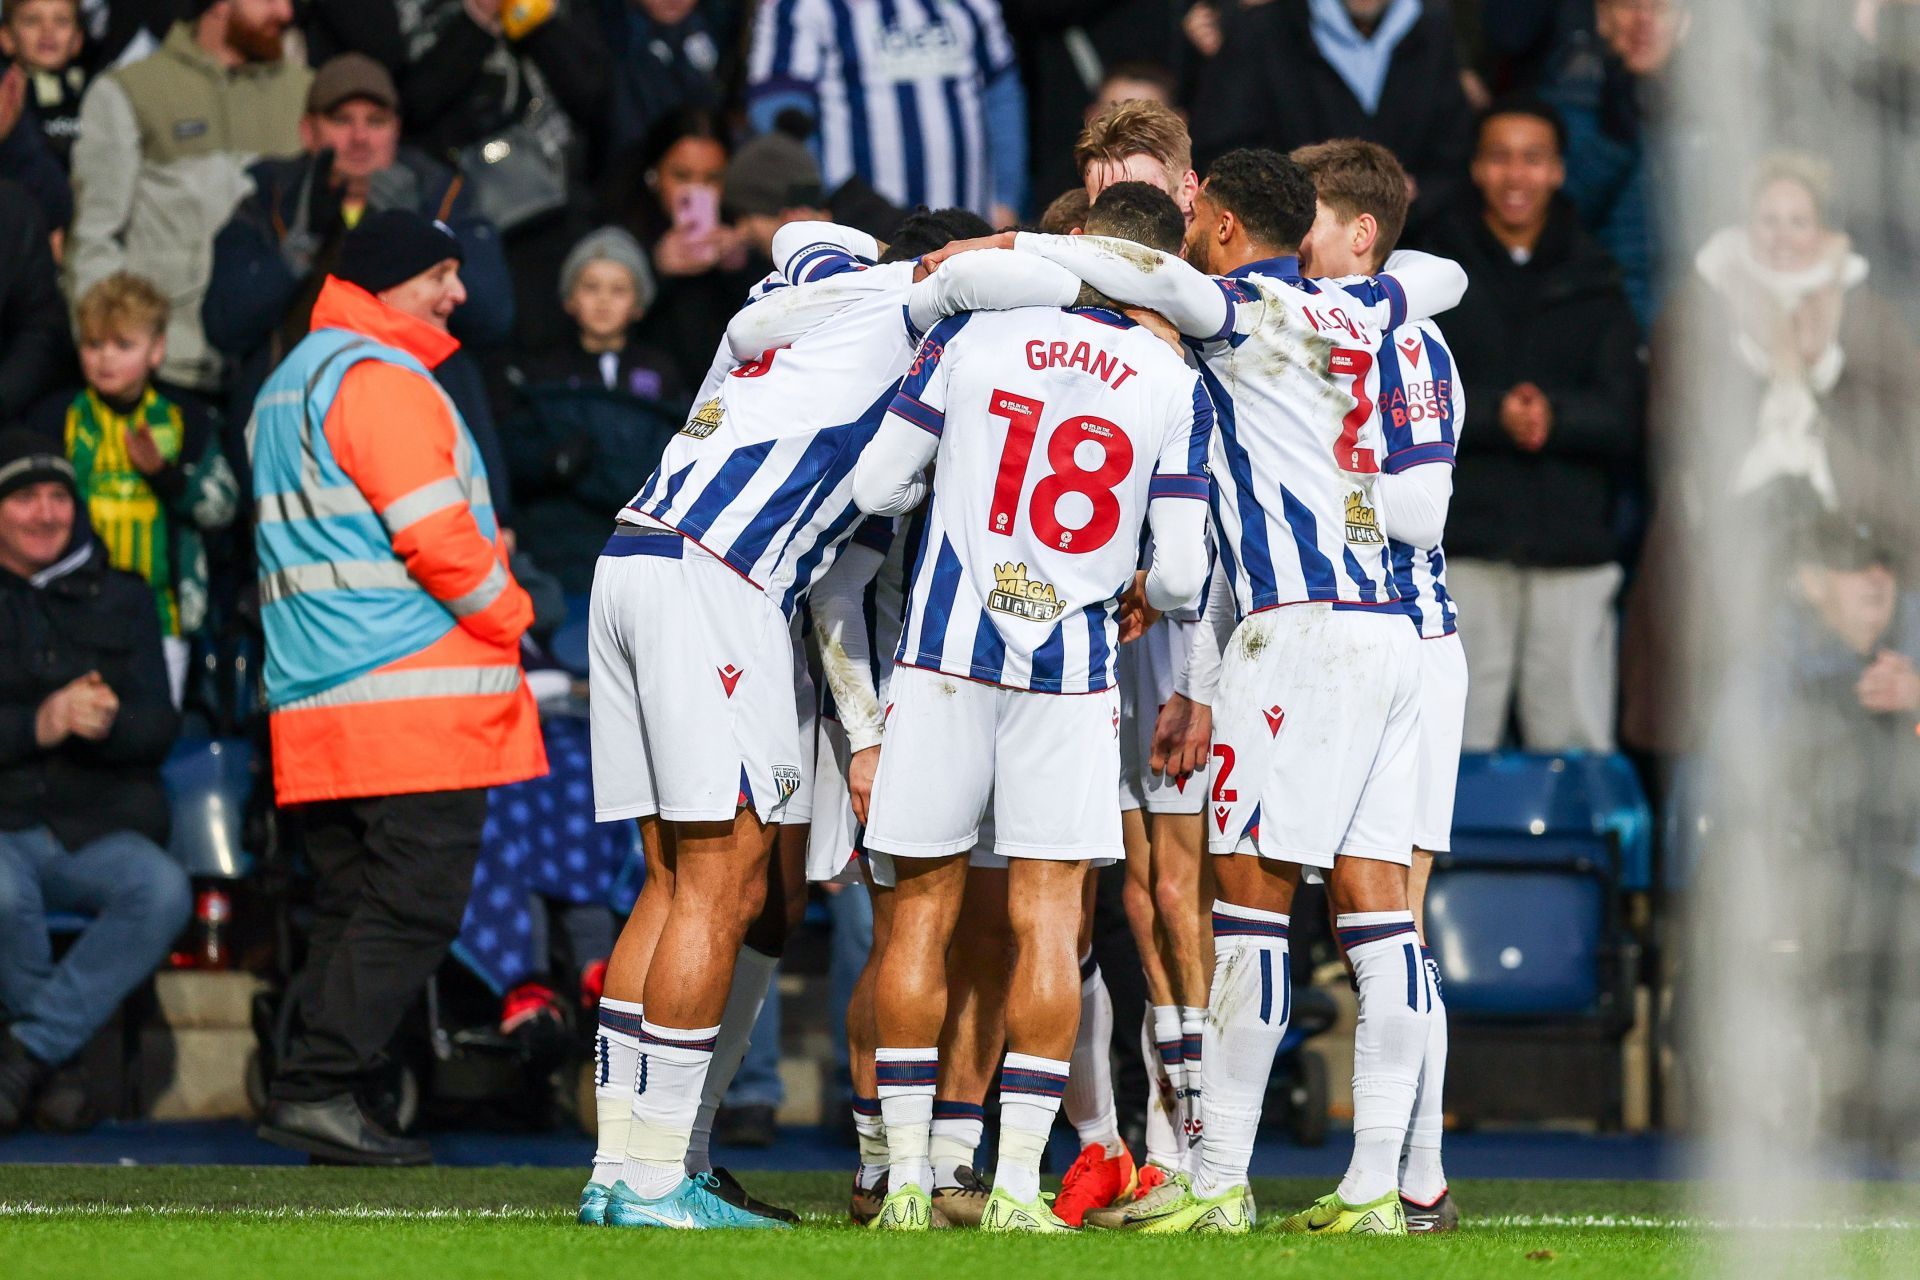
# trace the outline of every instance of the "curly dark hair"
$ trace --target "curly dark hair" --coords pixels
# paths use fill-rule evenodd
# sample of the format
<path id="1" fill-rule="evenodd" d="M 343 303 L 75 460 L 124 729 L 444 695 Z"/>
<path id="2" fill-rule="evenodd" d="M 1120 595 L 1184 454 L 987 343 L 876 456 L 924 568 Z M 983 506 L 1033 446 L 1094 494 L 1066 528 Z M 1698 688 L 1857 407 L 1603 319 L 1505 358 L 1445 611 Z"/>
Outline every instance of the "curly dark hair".
<path id="1" fill-rule="evenodd" d="M 1303 167 L 1278 151 L 1262 148 L 1239 148 L 1220 156 L 1209 169 L 1202 189 L 1215 204 L 1233 213 L 1256 243 L 1277 253 L 1291 252 L 1299 246 L 1315 220 L 1317 195 L 1313 180 Z"/>
<path id="2" fill-rule="evenodd" d="M 914 211 L 898 227 L 881 261 L 887 263 L 911 260 L 938 249 L 953 241 L 979 238 L 993 235 L 994 229 L 987 221 L 969 210 L 954 208 L 930 210 L 923 207 Z"/>

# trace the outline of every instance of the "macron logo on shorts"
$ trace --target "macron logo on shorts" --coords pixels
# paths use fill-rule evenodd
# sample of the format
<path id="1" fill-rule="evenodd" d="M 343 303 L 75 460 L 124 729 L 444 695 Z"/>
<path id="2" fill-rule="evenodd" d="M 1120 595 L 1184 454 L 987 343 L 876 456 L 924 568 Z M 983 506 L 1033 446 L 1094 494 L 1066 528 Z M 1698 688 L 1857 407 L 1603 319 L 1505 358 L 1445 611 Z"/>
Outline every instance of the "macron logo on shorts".
<path id="1" fill-rule="evenodd" d="M 730 663 L 718 669 L 718 674 L 724 688 L 727 698 L 731 698 L 740 679 L 745 672 Z"/>
<path id="2" fill-rule="evenodd" d="M 1217 826 L 1221 834 L 1225 832 L 1230 810 L 1228 806 L 1222 804 L 1215 807 L 1215 817 Z"/>
<path id="3" fill-rule="evenodd" d="M 1270 728 L 1270 736 L 1277 736 L 1278 731 L 1284 722 L 1285 716 L 1284 710 L 1277 705 L 1266 709 L 1263 713 Z"/>

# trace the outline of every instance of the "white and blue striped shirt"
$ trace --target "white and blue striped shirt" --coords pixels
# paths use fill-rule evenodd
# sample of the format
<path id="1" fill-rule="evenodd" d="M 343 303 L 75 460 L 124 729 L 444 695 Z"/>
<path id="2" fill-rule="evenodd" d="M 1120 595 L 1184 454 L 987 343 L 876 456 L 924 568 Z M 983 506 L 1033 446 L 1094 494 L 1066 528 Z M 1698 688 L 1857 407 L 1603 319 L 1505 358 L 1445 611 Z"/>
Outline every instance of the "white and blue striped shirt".
<path id="1" fill-rule="evenodd" d="M 1377 408 L 1386 445 L 1383 471 L 1391 474 L 1429 463 L 1453 464 L 1459 429 L 1465 420 L 1464 390 L 1439 329 L 1430 321 L 1422 321 L 1387 332 L 1378 353 Z M 1427 549 L 1393 539 L 1388 546 L 1393 575 L 1401 598 L 1423 638 L 1436 638 L 1455 633 L 1457 609 L 1446 587 L 1444 550 L 1439 543 Z"/>
<path id="2" fill-rule="evenodd" d="M 911 261 L 844 273 L 835 281 L 848 303 L 832 322 L 725 375 L 717 394 L 697 404 L 687 424 L 671 439 L 656 470 L 620 516 L 634 523 L 654 522 L 680 532 L 741 574 L 791 616 L 861 517 L 850 492 L 853 466 L 885 415 L 895 384 L 912 360 L 917 339 L 904 310 L 916 267 Z"/>
<path id="3" fill-rule="evenodd" d="M 1015 55 L 997 0 L 764 0 L 757 18 L 750 59 L 750 97 L 766 101 L 797 94 L 814 106 L 824 186 L 831 191 L 856 174 L 902 207 L 964 207 L 986 216 L 996 199 L 1012 202 L 1014 193 L 994 191 L 986 86 L 1012 67 Z"/>
<path id="4" fill-rule="evenodd" d="M 1118 596 L 1131 584 L 1150 504 L 1166 498 L 1204 502 L 1210 493 L 1204 465 L 1213 428 L 1212 408 L 1194 373 L 1158 338 L 1113 311 L 1077 307 L 962 313 L 933 326 L 893 402 L 890 416 L 937 440 L 934 482 L 895 661 L 1000 686 L 1050 694 L 1081 694 L 1114 687 Z M 1194 506 L 1196 538 L 1204 508 Z"/>

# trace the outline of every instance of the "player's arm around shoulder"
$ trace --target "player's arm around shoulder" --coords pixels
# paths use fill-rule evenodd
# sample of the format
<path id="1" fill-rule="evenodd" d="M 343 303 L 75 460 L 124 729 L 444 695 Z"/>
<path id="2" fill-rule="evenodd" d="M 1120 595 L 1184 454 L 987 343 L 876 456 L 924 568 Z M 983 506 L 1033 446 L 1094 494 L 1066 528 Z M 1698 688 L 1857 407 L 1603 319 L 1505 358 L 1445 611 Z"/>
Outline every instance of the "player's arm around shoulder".
<path id="1" fill-rule="evenodd" d="M 407 369 L 377 361 L 363 361 L 346 373 L 323 427 L 337 461 L 385 524 L 394 549 L 412 578 L 453 615 L 460 625 L 480 638 L 503 645 L 517 644 L 533 619 L 531 599 L 507 569 L 504 549 L 482 532 L 466 499 L 466 486 L 454 461 L 459 429 L 445 395 L 428 379 Z"/>

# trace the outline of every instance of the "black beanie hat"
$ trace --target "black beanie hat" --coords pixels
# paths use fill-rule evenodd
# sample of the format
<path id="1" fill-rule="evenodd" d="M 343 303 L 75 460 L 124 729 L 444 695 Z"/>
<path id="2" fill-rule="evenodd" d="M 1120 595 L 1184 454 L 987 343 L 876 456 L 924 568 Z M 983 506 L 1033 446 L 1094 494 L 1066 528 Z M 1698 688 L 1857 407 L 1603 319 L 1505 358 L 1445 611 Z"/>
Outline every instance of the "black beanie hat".
<path id="1" fill-rule="evenodd" d="M 389 209 L 367 213 L 344 239 L 333 275 L 375 295 L 427 271 L 446 259 L 463 260 L 463 249 L 446 225 L 407 210 Z"/>
<path id="2" fill-rule="evenodd" d="M 54 443 L 38 432 L 16 427 L 0 431 L 0 499 L 32 484 L 50 480 L 59 480 L 78 493 L 74 468 Z"/>

